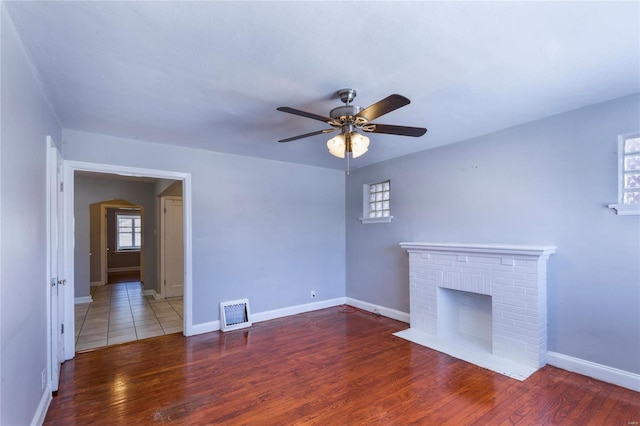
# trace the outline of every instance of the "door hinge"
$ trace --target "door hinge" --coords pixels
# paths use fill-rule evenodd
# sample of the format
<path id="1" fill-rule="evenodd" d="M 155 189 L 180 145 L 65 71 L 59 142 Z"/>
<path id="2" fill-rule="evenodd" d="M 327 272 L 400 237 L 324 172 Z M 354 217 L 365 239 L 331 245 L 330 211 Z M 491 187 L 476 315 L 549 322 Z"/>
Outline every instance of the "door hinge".
<path id="1" fill-rule="evenodd" d="M 167 210 L 166 211 L 166 206 L 164 209 L 164 213 L 166 214 Z"/>
<path id="2" fill-rule="evenodd" d="M 64 324 L 61 324 L 61 334 L 64 334 Z"/>
<path id="3" fill-rule="evenodd" d="M 63 192 L 64 188 L 64 183 L 62 182 L 60 182 L 60 192 Z"/>

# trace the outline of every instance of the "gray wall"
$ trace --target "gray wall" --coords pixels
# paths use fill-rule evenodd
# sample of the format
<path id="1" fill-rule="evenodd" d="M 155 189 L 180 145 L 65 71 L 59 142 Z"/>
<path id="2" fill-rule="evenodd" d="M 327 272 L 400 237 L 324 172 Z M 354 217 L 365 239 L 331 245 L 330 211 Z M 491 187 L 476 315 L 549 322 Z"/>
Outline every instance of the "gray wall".
<path id="1" fill-rule="evenodd" d="M 637 94 L 511 128 L 485 136 L 355 170 L 347 180 L 347 296 L 409 313 L 408 256 L 397 244 L 403 241 L 537 244 L 555 244 L 558 252 L 551 256 L 548 267 L 548 349 L 552 351 L 640 374 L 640 221 L 638 216 L 619 216 L 605 205 L 617 202 L 617 135 L 640 130 L 640 98 Z M 362 215 L 362 185 L 391 178 L 393 223 L 363 225 L 356 219 Z"/>
<path id="2" fill-rule="evenodd" d="M 168 179 L 157 179 L 155 183 L 155 191 L 157 196 L 168 195 L 173 195 L 182 196 L 181 188 L 179 194 L 161 194 L 172 186 L 179 185 L 182 189 L 182 182 Z"/>
<path id="3" fill-rule="evenodd" d="M 74 266 L 74 297 L 85 297 L 90 295 L 90 259 L 89 255 L 90 229 L 90 215 L 89 206 L 93 203 L 115 199 L 123 199 L 133 204 L 139 205 L 144 208 L 144 226 L 143 235 L 145 247 L 144 258 L 144 289 L 155 289 L 157 279 L 156 246 L 154 232 L 156 224 L 155 183 L 114 180 L 90 176 L 75 176 L 74 211 L 75 231 Z"/>
<path id="4" fill-rule="evenodd" d="M 249 296 L 252 312 L 260 312 L 345 296 L 345 235 L 344 172 L 314 167 L 144 142 L 69 130 L 63 132 L 65 159 L 192 173 L 193 317 L 194 325 L 219 319 L 219 302 Z M 310 289 L 316 290 L 317 299 L 310 299 Z"/>
<path id="5" fill-rule="evenodd" d="M 30 423 L 45 392 L 41 389 L 41 371 L 50 372 L 47 363 L 47 312 L 46 295 L 47 287 L 46 264 L 46 136 L 51 135 L 57 143 L 61 143 L 61 129 L 51 108 L 43 94 L 4 4 L 0 2 L 1 16 L 1 95 L 0 216 L 0 249 L 2 260 L 0 277 L 0 425 L 24 425 Z"/>

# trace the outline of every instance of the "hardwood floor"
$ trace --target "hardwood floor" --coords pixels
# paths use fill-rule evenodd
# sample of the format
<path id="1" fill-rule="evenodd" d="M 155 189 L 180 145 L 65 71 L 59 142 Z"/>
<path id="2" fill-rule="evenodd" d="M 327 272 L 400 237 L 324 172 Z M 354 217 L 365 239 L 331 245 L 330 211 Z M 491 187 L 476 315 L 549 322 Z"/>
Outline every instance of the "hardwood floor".
<path id="1" fill-rule="evenodd" d="M 174 334 L 78 354 L 75 359 L 63 364 L 59 389 L 51 404 L 45 425 L 142 424 L 234 425 L 245 424 L 274 425 L 305 424 L 334 425 L 374 424 L 485 425 L 515 424 L 530 425 L 560 424 L 575 425 L 637 425 L 640 420 L 640 393 L 548 366 L 535 373 L 523 383 L 396 337 L 392 333 L 407 328 L 407 324 L 344 307 L 327 309 L 255 324 L 251 328 L 227 333 L 215 332 L 187 338 Z"/>
<path id="2" fill-rule="evenodd" d="M 107 283 L 110 284 L 126 283 L 131 282 L 136 282 L 140 281 L 140 271 L 128 271 L 126 272 L 107 272 Z"/>

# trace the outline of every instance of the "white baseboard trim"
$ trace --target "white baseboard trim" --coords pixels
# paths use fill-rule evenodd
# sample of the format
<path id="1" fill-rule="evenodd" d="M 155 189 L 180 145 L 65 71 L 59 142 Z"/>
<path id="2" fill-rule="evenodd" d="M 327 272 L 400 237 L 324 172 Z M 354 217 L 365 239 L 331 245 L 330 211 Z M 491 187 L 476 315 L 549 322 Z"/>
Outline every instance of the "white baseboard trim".
<path id="1" fill-rule="evenodd" d="M 547 364 L 570 371 L 585 375 L 605 382 L 610 383 L 636 391 L 640 393 L 640 374 L 633 373 L 604 365 L 558 353 L 547 351 Z"/>
<path id="2" fill-rule="evenodd" d="M 44 390 L 37 408 L 31 421 L 30 425 L 36 425 L 40 426 L 44 423 L 45 417 L 52 399 L 52 393 L 51 389 L 48 384 Z"/>
<path id="3" fill-rule="evenodd" d="M 332 299 L 294 306 L 274 310 L 251 314 L 251 322 L 259 322 L 298 314 L 327 308 L 341 305 L 345 303 L 345 298 L 335 298 L 337 299 Z"/>
<path id="4" fill-rule="evenodd" d="M 389 308 L 350 298 L 337 298 L 305 304 L 251 314 L 251 321 L 255 323 L 284 317 L 346 304 L 371 312 L 378 312 L 380 315 L 404 322 L 409 323 L 409 314 Z M 195 324 L 187 328 L 187 336 L 197 335 L 220 330 L 220 320 L 210 322 Z"/>
<path id="5" fill-rule="evenodd" d="M 216 320 L 210 322 L 195 324 L 190 327 L 187 327 L 185 334 L 186 336 L 190 336 L 197 335 L 220 330 L 220 320 Z"/>
<path id="6" fill-rule="evenodd" d="M 129 272 L 140 271 L 140 267 L 138 266 L 134 266 L 132 267 L 121 267 L 111 268 L 107 268 L 107 272 Z"/>
<path id="7" fill-rule="evenodd" d="M 153 296 L 155 300 L 163 299 L 163 297 L 154 290 L 156 289 L 147 289 L 142 291 L 142 295 L 145 296 Z"/>
<path id="8" fill-rule="evenodd" d="M 100 281 L 93 281 L 95 282 L 90 282 L 90 286 L 93 287 L 105 285 Z"/>
<path id="9" fill-rule="evenodd" d="M 337 298 L 306 304 L 293 306 L 274 310 L 257 313 L 252 313 L 250 318 L 253 324 L 254 323 L 275 319 L 298 314 L 327 308 L 341 305 L 345 303 L 345 298 Z M 195 324 L 188 328 L 188 336 L 206 333 L 220 330 L 220 320 L 206 322 L 208 323 Z"/>
<path id="10" fill-rule="evenodd" d="M 78 304 L 89 303 L 93 302 L 93 301 L 91 296 L 85 296 L 83 297 L 75 297 L 74 300 L 74 304 Z"/>
<path id="11" fill-rule="evenodd" d="M 377 313 L 383 316 L 407 323 L 410 323 L 410 317 L 409 313 L 407 313 L 393 309 L 382 306 L 377 305 L 367 302 L 347 297 L 346 300 L 346 304 L 370 312 Z"/>

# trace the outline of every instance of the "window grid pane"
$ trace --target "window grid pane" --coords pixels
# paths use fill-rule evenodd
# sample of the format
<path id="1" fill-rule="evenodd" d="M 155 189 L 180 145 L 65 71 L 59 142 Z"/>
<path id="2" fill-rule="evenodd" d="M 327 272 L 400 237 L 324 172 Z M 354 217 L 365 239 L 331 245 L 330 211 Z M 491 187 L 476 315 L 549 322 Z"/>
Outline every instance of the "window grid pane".
<path id="1" fill-rule="evenodd" d="M 390 181 L 387 181 L 369 185 L 369 217 L 371 218 L 390 217 Z"/>
<path id="2" fill-rule="evenodd" d="M 629 173 L 624 175 L 624 188 L 627 189 L 640 189 L 640 173 Z"/>
<path id="3" fill-rule="evenodd" d="M 626 172 L 631 171 L 635 171 L 640 170 L 640 155 L 625 155 L 624 158 L 624 171 Z"/>
<path id="4" fill-rule="evenodd" d="M 636 137 L 634 138 L 626 139 L 624 145 L 624 152 L 625 154 L 636 153 L 640 152 L 640 137 Z"/>
<path id="5" fill-rule="evenodd" d="M 131 234 L 127 234 L 124 233 L 120 234 L 120 247 L 131 247 L 132 245 L 132 236 Z"/>
<path id="6" fill-rule="evenodd" d="M 640 204 L 640 191 L 628 191 L 624 193 L 624 198 L 623 203 L 628 205 L 633 204 Z"/>

